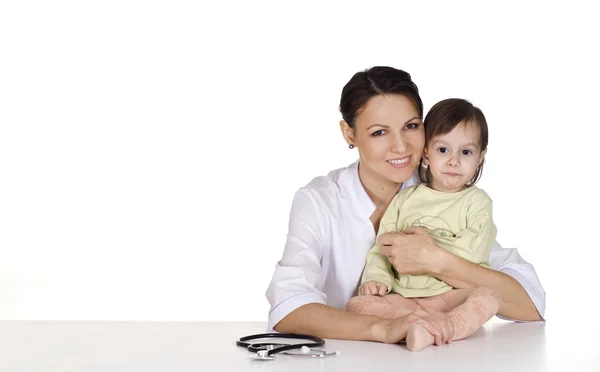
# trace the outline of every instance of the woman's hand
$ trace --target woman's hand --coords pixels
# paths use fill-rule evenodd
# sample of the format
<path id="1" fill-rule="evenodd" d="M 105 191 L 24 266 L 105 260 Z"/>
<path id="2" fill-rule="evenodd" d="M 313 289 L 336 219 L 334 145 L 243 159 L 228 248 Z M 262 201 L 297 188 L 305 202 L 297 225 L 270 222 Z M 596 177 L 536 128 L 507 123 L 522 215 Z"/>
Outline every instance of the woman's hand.
<path id="1" fill-rule="evenodd" d="M 380 252 L 387 257 L 390 262 L 399 273 L 416 275 L 425 274 L 431 275 L 439 271 L 444 261 L 446 251 L 439 247 L 428 233 L 426 229 L 421 227 L 410 227 L 401 232 L 391 232 L 382 234 L 378 240 L 381 245 Z"/>
<path id="2" fill-rule="evenodd" d="M 409 315 L 395 319 L 380 319 L 372 325 L 371 334 L 371 339 L 385 343 L 397 343 L 406 338 L 408 329 L 413 323 L 423 326 L 429 333 L 433 335 L 435 344 L 440 345 L 447 343 L 451 343 L 454 337 L 454 326 L 447 313 L 436 311 L 432 309 L 419 309 Z"/>
<path id="3" fill-rule="evenodd" d="M 422 317 L 413 323 L 423 326 L 428 332 L 434 336 L 435 344 L 439 346 L 440 345 L 452 342 L 454 337 L 455 329 L 447 313 L 437 311 L 429 309 L 424 309 L 430 314 Z"/>

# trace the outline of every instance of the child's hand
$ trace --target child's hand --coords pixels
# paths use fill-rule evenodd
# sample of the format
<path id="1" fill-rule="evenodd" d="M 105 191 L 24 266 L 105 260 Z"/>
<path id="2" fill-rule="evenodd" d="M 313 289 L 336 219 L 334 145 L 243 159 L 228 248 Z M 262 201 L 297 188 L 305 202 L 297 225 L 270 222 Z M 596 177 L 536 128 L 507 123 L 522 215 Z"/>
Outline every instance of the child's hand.
<path id="1" fill-rule="evenodd" d="M 382 296 L 386 294 L 389 288 L 385 285 L 375 281 L 369 281 L 360 286 L 359 291 L 359 295 L 365 295 Z"/>

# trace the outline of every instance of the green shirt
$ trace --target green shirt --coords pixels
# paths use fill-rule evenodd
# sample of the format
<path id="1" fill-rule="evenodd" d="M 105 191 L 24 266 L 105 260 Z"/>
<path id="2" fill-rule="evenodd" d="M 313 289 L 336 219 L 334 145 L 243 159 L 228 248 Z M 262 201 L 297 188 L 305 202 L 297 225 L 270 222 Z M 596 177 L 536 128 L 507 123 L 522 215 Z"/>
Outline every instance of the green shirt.
<path id="1" fill-rule="evenodd" d="M 435 239 L 438 245 L 454 254 L 488 268 L 488 256 L 496 237 L 497 231 L 492 219 L 492 200 L 483 190 L 473 186 L 459 192 L 447 193 L 434 190 L 421 184 L 400 191 L 393 199 L 381 220 L 378 235 L 388 232 L 401 231 L 408 227 L 425 227 L 430 235 Z M 448 291 L 453 288 L 441 280 L 428 275 L 409 275 L 396 272 L 386 257 L 380 253 L 380 245 L 377 241 L 367 255 L 366 263 L 361 282 L 376 281 L 386 285 L 389 292 L 394 292 L 406 297 L 425 297 L 437 295 Z"/>

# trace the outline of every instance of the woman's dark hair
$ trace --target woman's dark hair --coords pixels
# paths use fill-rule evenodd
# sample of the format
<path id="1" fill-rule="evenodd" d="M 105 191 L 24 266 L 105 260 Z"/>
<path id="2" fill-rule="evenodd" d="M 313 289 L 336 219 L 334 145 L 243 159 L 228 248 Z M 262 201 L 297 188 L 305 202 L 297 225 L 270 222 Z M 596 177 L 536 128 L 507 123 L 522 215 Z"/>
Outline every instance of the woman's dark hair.
<path id="1" fill-rule="evenodd" d="M 456 127 L 461 124 L 468 125 L 474 125 L 479 128 L 480 132 L 479 146 L 481 151 L 487 150 L 488 141 L 488 128 L 486 119 L 481 110 L 473 105 L 467 100 L 455 98 L 439 101 L 429 110 L 424 121 L 425 131 L 425 146 L 426 148 L 434 137 L 446 134 L 450 132 Z M 429 169 L 423 166 L 423 159 L 421 159 L 419 166 L 419 176 L 422 182 L 428 184 L 431 182 L 431 175 Z M 467 185 L 470 186 L 476 183 L 481 178 L 484 160 L 478 166 L 474 175 Z"/>
<path id="2" fill-rule="evenodd" d="M 412 101 L 421 119 L 423 118 L 423 104 L 418 92 L 418 88 L 407 72 L 390 67 L 382 66 L 376 66 L 355 74 L 344 87 L 342 91 L 339 109 L 345 122 L 352 128 L 354 128 L 356 118 L 365 106 L 368 100 L 375 96 L 390 94 L 396 94 L 405 96 Z"/>

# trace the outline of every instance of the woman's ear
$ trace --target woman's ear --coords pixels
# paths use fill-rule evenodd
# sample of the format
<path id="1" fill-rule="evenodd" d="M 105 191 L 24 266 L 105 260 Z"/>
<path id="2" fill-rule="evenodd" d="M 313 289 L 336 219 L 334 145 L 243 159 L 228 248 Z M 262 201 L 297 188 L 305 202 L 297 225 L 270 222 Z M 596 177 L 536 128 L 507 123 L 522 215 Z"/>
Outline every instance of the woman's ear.
<path id="1" fill-rule="evenodd" d="M 339 124 L 343 136 L 348 145 L 356 146 L 354 136 L 354 131 L 348 124 L 348 123 L 343 120 L 341 120 Z"/>

